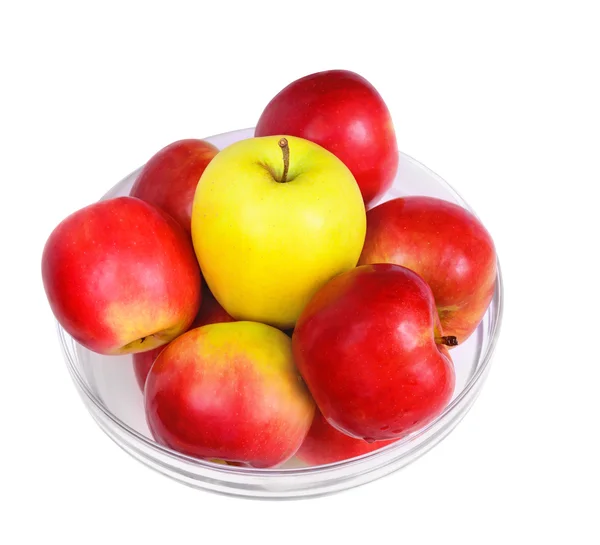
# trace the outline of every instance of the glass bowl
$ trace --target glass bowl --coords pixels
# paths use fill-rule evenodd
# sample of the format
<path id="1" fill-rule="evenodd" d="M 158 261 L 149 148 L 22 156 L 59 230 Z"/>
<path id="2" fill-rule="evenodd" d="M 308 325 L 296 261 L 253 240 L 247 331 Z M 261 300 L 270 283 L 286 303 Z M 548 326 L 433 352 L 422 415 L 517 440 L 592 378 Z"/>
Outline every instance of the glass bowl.
<path id="1" fill-rule="evenodd" d="M 59 324 L 58 333 L 68 368 L 84 403 L 98 424 L 121 448 L 146 465 L 182 483 L 205 490 L 239 496 L 261 498 L 294 498 L 316 496 L 343 490 L 375 480 L 407 465 L 426 453 L 452 431 L 472 406 L 485 381 L 499 332 L 502 312 L 503 294 L 501 275 L 498 267 L 497 287 L 489 309 L 475 333 L 463 344 L 453 349 L 451 354 L 456 368 L 456 384 L 453 398 L 442 414 L 427 426 L 386 447 L 350 460 L 309 468 L 294 458 L 278 469 L 261 469 L 227 466 L 186 456 L 158 444 L 152 438 L 144 417 L 142 394 L 135 379 L 131 356 L 104 356 L 91 352 L 74 341 Z M 392 187 L 381 201 L 404 195 L 418 194 L 442 198 L 470 209 L 464 201 L 444 180 L 409 156 L 401 153 L 398 172 Z M 246 129 L 206 138 L 220 149 L 239 140 L 253 136 L 253 129 Z M 127 195 L 140 170 L 138 169 L 112 188 L 103 199 Z"/>

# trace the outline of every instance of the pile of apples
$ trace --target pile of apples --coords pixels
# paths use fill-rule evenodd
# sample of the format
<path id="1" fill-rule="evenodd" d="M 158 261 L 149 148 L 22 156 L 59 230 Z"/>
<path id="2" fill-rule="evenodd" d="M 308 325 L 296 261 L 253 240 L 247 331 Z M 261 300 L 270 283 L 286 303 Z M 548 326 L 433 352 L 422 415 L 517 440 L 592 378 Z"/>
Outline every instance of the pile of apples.
<path id="1" fill-rule="evenodd" d="M 43 282 L 52 311 L 65 330 L 82 346 L 104 355 L 133 354 L 135 374 L 144 393 L 145 418 L 156 441 L 179 452 L 203 459 L 262 468 L 278 466 L 294 456 L 314 466 L 368 453 L 418 430 L 436 418 L 450 401 L 456 383 L 451 348 L 465 341 L 479 325 L 492 299 L 496 280 L 496 254 L 490 235 L 474 215 L 455 204 L 424 196 L 408 196 L 376 204 L 395 180 L 399 159 L 394 128 L 387 106 L 375 88 L 362 76 L 342 69 L 311 74 L 288 85 L 267 104 L 252 136 L 220 150 L 197 138 L 174 142 L 155 154 L 144 167 L 128 195 L 91 204 L 64 219 L 49 236 L 42 257 Z"/>

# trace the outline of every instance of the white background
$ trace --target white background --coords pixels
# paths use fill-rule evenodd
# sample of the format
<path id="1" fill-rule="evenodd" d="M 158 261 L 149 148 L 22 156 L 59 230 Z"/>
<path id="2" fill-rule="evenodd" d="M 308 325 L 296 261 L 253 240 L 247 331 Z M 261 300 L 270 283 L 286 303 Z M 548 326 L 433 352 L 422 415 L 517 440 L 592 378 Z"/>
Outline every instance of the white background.
<path id="1" fill-rule="evenodd" d="M 0 359 L 1 544 L 28 543 L 405 543 L 598 543 L 599 472 L 600 362 L 598 347 L 600 198 L 599 21 L 590 2 L 344 2 L 296 0 L 192 3 L 54 2 L 3 2 L 0 11 L 0 259 L 3 348 Z M 238 500 L 189 489 L 149 470 L 125 454 L 98 429 L 80 401 L 63 362 L 40 276 L 41 249 L 52 228 L 67 214 L 91 202 L 173 139 L 204 136 L 254 125 L 267 101 L 284 85 L 310 72 L 341 67 L 361 73 L 377 87 L 392 112 L 400 148 L 440 174 L 472 205 L 495 239 L 505 278 L 506 304 L 503 328 L 489 380 L 470 414 L 444 442 L 411 466 L 374 483 L 326 498 L 288 502 Z"/>

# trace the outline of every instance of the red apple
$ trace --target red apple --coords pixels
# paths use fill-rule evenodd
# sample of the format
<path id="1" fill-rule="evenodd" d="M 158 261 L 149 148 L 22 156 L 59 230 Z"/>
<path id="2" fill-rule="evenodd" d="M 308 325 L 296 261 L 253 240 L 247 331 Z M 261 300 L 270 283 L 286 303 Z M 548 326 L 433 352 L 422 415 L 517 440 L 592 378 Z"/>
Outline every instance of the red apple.
<path id="1" fill-rule="evenodd" d="M 255 136 L 290 135 L 304 138 L 313 141 L 333 153 L 346 164 L 354 176 L 360 188 L 365 204 L 369 205 L 379 199 L 392 184 L 398 168 L 398 151 L 393 123 L 387 107 L 379 93 L 364 77 L 346 70 L 331 70 L 308 75 L 293 82 L 278 93 L 265 108 L 256 126 Z"/>
<path id="2" fill-rule="evenodd" d="M 393 263 L 407 267 L 419 274 L 430 286 L 434 295 L 443 330 L 448 335 L 456 336 L 460 344 L 474 332 L 486 312 L 494 293 L 497 270 L 497 259 L 492 238 L 478 219 L 464 208 L 444 200 L 421 196 L 409 196 L 388 201 L 373 208 L 367 214 L 367 234 L 359 264 L 380 263 Z"/>
<path id="3" fill-rule="evenodd" d="M 231 322 L 235 320 L 221 307 L 205 284 L 204 283 L 202 291 L 202 302 L 198 313 L 190 328 L 194 328 L 213 323 Z M 143 392 L 147 376 L 154 361 L 165 347 L 164 345 L 149 351 L 133 354 L 133 362 L 136 381 Z"/>
<path id="4" fill-rule="evenodd" d="M 417 274 L 404 267 L 387 264 L 377 264 L 358 267 L 335 277 L 318 291 L 301 314 L 293 335 L 293 349 L 296 363 L 319 409 L 328 423 L 347 435 L 368 441 L 395 439 L 422 427 L 439 415 L 451 398 L 455 379 L 453 365 L 445 345 L 455 340 L 443 335 L 431 289 Z"/>
<path id="5" fill-rule="evenodd" d="M 191 212 L 196 186 L 205 168 L 218 152 L 217 148 L 208 142 L 196 139 L 186 139 L 174 142 L 159 151 L 146 163 L 130 191 L 131 196 L 137 197 L 158 207 L 175 218 L 189 235 L 191 232 Z"/>
<path id="6" fill-rule="evenodd" d="M 349 459 L 374 451 L 394 442 L 396 440 L 380 441 L 369 443 L 363 440 L 351 437 L 339 431 L 327 423 L 320 411 L 316 411 L 311 427 L 296 456 L 300 460 L 310 465 L 321 465 Z"/>
<path id="7" fill-rule="evenodd" d="M 206 325 L 186 332 L 167 346 L 152 365 L 145 386 L 145 407 L 148 424 L 156 441 L 179 452 L 196 457 L 248 464 L 254 467 L 274 467 L 287 460 L 298 450 L 310 427 L 314 412 L 314 402 L 299 376 L 292 357 L 291 341 L 281 330 L 259 323 L 241 321 Z"/>
<path id="8" fill-rule="evenodd" d="M 214 323 L 232 322 L 236 320 L 228 314 L 216 300 L 214 296 L 205 283 L 203 287 L 202 303 L 199 311 L 191 327 L 194 328 Z"/>
<path id="9" fill-rule="evenodd" d="M 104 354 L 121 354 L 145 351 L 167 343 L 189 327 L 197 313 L 201 299 L 201 275 L 190 240 L 173 219 L 155 207 L 137 198 L 121 197 L 92 204 L 70 215 L 55 228 L 46 242 L 42 258 L 42 273 L 45 290 L 52 310 L 58 321 L 75 340 L 92 351 Z"/>
<path id="10" fill-rule="evenodd" d="M 145 383 L 151 367 L 154 362 L 160 353 L 165 349 L 168 344 L 157 347 L 152 350 L 133 354 L 133 365 L 136 381 L 143 393 L 145 387 Z"/>

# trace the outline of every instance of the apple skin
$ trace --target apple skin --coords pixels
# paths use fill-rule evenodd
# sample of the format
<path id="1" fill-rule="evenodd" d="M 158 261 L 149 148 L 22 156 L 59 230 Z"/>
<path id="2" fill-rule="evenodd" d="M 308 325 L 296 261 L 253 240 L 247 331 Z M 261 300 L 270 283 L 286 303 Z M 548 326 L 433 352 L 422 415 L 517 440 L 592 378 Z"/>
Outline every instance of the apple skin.
<path id="1" fill-rule="evenodd" d="M 475 330 L 482 319 L 494 294 L 497 271 L 497 258 L 492 238 L 476 216 L 458 205 L 436 198 L 421 196 L 410 196 L 390 200 L 371 209 L 367 214 L 367 234 L 359 264 L 380 263 L 393 263 L 407 267 L 419 274 L 432 289 L 444 333 L 457 337 L 459 344 L 465 341 Z"/>
<path id="2" fill-rule="evenodd" d="M 160 150 L 146 163 L 132 187 L 129 195 L 139 198 L 156 206 L 172 216 L 183 228 L 189 235 L 191 231 L 191 210 L 196 186 L 207 165 L 218 152 L 218 148 L 203 140 L 195 139 L 184 139 L 172 143 Z"/>
<path id="3" fill-rule="evenodd" d="M 291 135 L 311 140 L 332 152 L 346 164 L 353 174 L 360 188 L 364 201 L 367 206 L 379 199 L 392 184 L 397 171 L 399 158 L 394 127 L 388 108 L 377 90 L 362 76 L 346 70 L 330 70 L 309 75 L 294 81 L 278 93 L 266 106 L 256 126 L 255 136 L 265 136 L 281 134 Z"/>
<path id="4" fill-rule="evenodd" d="M 310 427 L 314 413 L 314 403 L 294 365 L 290 339 L 282 332 L 270 326 L 253 322 L 232 322 L 205 325 L 187 332 L 169 344 L 152 365 L 145 387 L 145 406 L 148 425 L 156 441 L 179 452 L 195 457 L 247 464 L 258 468 L 274 467 L 286 461 L 298 450 Z"/>
<path id="5" fill-rule="evenodd" d="M 42 274 L 44 287 L 52 310 L 57 320 L 72 337 L 83 346 L 99 354 L 114 355 L 146 351 L 167 343 L 189 327 L 197 313 L 201 300 L 201 274 L 188 237 L 173 219 L 155 207 L 137 198 L 120 197 L 91 204 L 70 215 L 55 228 L 47 240 L 42 256 Z"/>
<path id="6" fill-rule="evenodd" d="M 167 345 L 160 346 L 152 350 L 133 354 L 133 365 L 135 378 L 138 385 L 143 392 L 145 387 L 145 383 L 151 367 L 154 362 L 161 352 L 166 348 Z"/>
<path id="7" fill-rule="evenodd" d="M 204 283 L 202 291 L 202 302 L 198 313 L 190 328 L 194 328 L 213 323 L 219 323 L 235 321 L 218 303 Z M 147 376 L 154 361 L 166 346 L 164 345 L 149 351 L 133 354 L 133 362 L 136 381 L 143 392 Z"/>
<path id="8" fill-rule="evenodd" d="M 228 314 L 218 302 L 208 287 L 204 283 L 203 288 L 202 303 L 199 311 L 191 327 L 195 328 L 214 323 L 223 323 L 236 321 L 233 317 Z"/>
<path id="9" fill-rule="evenodd" d="M 197 186 L 192 213 L 192 238 L 197 257 L 207 284 L 217 300 L 230 315 L 237 319 L 261 322 L 283 329 L 292 329 L 302 310 L 316 290 L 334 276 L 355 266 L 363 246 L 366 226 L 366 214 L 358 186 L 350 171 L 338 158 L 317 144 L 301 138 L 276 136 L 241 140 L 221 150 L 206 168 Z M 289 154 L 289 169 L 284 182 L 285 147 Z"/>
<path id="10" fill-rule="evenodd" d="M 340 432 L 328 423 L 317 409 L 310 429 L 300 448 L 296 454 L 296 458 L 310 465 L 322 465 L 350 459 L 377 450 L 394 442 L 396 440 L 380 441 L 369 443 L 361 439 L 357 439 Z"/>
<path id="11" fill-rule="evenodd" d="M 451 398 L 455 382 L 454 368 L 446 347 L 437 343 L 443 336 L 430 287 L 417 274 L 404 267 L 388 264 L 377 264 L 358 267 L 337 276 L 318 291 L 303 312 L 296 326 L 292 340 L 295 361 L 319 409 L 329 424 L 347 435 L 368 441 L 395 439 L 422 427 L 439 415 Z"/>

